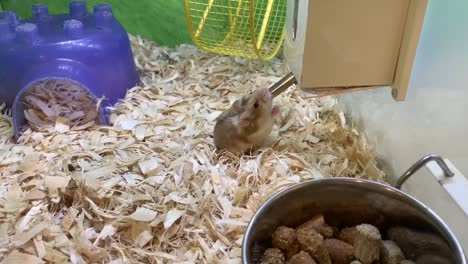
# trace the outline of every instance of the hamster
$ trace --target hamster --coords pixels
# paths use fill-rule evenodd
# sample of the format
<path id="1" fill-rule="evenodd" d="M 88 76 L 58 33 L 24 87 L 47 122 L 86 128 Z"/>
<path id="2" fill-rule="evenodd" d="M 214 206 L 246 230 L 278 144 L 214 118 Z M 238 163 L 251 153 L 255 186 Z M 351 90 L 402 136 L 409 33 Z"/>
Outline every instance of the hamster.
<path id="1" fill-rule="evenodd" d="M 214 141 L 215 145 L 218 150 L 227 150 L 236 155 L 243 154 L 253 149 L 263 145 L 273 128 L 275 118 L 279 113 L 279 106 L 272 107 L 272 95 L 268 89 L 259 89 L 235 101 L 232 106 L 217 117 L 214 129 Z"/>

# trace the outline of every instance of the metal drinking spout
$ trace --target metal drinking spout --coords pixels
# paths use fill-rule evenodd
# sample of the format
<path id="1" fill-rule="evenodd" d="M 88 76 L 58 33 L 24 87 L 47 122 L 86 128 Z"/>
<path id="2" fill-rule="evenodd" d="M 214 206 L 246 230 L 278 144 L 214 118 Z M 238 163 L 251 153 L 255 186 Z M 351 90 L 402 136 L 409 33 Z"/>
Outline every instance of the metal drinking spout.
<path id="1" fill-rule="evenodd" d="M 297 84 L 297 81 L 294 74 L 291 72 L 284 77 L 280 80 L 272 85 L 269 89 L 270 93 L 271 93 L 273 98 L 275 97 L 290 87 L 295 84 Z"/>

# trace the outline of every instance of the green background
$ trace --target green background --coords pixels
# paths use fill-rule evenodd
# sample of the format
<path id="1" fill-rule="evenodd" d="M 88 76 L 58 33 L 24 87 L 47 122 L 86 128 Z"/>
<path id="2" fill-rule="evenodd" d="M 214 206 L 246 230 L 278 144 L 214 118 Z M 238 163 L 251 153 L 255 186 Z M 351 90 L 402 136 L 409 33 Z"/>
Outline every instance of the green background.
<path id="1" fill-rule="evenodd" d="M 111 5 L 115 16 L 123 25 L 129 33 L 156 41 L 158 45 L 173 47 L 182 43 L 193 43 L 188 32 L 185 17 L 183 0 L 85 0 L 88 10 L 91 11 L 94 5 L 100 3 L 107 3 Z M 16 11 L 21 18 L 26 18 L 31 17 L 31 6 L 36 3 L 42 3 L 48 6 L 50 14 L 64 13 L 68 12 L 69 0 L 0 0 L 0 9 L 7 10 Z"/>

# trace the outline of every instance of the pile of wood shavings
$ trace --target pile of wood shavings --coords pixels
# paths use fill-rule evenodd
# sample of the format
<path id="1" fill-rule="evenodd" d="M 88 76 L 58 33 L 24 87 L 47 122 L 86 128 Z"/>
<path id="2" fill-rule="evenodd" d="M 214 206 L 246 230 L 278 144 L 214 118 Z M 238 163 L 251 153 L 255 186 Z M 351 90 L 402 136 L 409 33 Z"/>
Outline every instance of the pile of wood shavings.
<path id="1" fill-rule="evenodd" d="M 81 130 L 92 126 L 98 122 L 98 100 L 77 84 L 76 83 L 58 79 L 52 79 L 39 82 L 33 85 L 25 94 L 24 100 L 25 108 L 24 113 L 27 120 L 32 128 L 37 131 L 61 132 L 65 132 L 69 130 Z"/>
<path id="2" fill-rule="evenodd" d="M 4 140 L 8 141 L 13 135 L 13 124 L 10 112 L 6 108 L 6 104 L 1 104 L 0 107 L 0 141 Z"/>
<path id="3" fill-rule="evenodd" d="M 157 47 L 155 43 L 131 37 L 136 61 L 145 85 L 130 90 L 126 98 L 113 109 L 112 127 L 90 127 L 82 131 L 52 132 L 39 132 L 28 129 L 20 139 L 20 144 L 0 143 L 0 262 L 15 263 L 19 258 L 24 263 L 183 263 L 241 263 L 241 244 L 244 230 L 253 214 L 264 201 L 275 192 L 304 180 L 332 176 L 359 177 L 382 181 L 383 173 L 377 168 L 373 152 L 359 132 L 347 125 L 343 114 L 334 110 L 335 101 L 331 98 L 303 100 L 294 88 L 274 99 L 283 111 L 267 145 L 250 156 L 238 158 L 216 153 L 211 136 L 215 117 L 242 94 L 258 87 L 267 87 L 288 72 L 285 66 L 279 59 L 268 63 L 202 53 L 192 46 L 183 45 L 175 49 Z"/>

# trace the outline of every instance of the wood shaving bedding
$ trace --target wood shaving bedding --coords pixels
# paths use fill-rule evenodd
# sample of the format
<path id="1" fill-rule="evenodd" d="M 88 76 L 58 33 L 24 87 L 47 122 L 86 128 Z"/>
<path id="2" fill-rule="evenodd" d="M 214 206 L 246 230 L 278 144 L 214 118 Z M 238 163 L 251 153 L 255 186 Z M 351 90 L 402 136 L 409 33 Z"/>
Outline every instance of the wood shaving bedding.
<path id="1" fill-rule="evenodd" d="M 91 95 L 84 89 L 74 82 L 58 79 L 52 79 L 39 82 L 35 84 L 25 93 L 24 100 L 25 108 L 24 113 L 25 117 L 29 124 L 34 130 L 39 131 L 59 132 L 60 133 L 66 132 L 71 129 L 78 130 L 84 129 L 98 123 L 98 100 Z"/>
<path id="2" fill-rule="evenodd" d="M 216 153 L 211 136 L 215 117 L 242 94 L 258 87 L 267 87 L 287 73 L 287 67 L 282 61 L 262 62 L 203 53 L 192 46 L 184 45 L 174 49 L 158 47 L 155 43 L 131 36 L 135 59 L 143 80 L 143 86 L 130 89 L 126 98 L 112 109 L 112 127 L 92 126 L 79 131 L 38 131 L 33 128 L 26 129 L 18 144 L 11 143 L 11 123 L 9 115 L 0 116 L 0 262 L 20 259 L 25 263 L 135 263 L 241 263 L 241 244 L 244 231 L 254 213 L 263 202 L 274 193 L 304 180 L 335 176 L 361 177 L 383 182 L 384 175 L 376 165 L 374 152 L 360 133 L 345 122 L 344 115 L 336 111 L 334 98 L 302 99 L 294 87 L 273 100 L 283 110 L 266 146 L 251 155 L 237 158 L 225 153 Z"/>
<path id="3" fill-rule="evenodd" d="M 0 104 L 0 141 L 8 141 L 13 135 L 13 124 L 10 111 L 7 109 L 5 104 Z"/>

